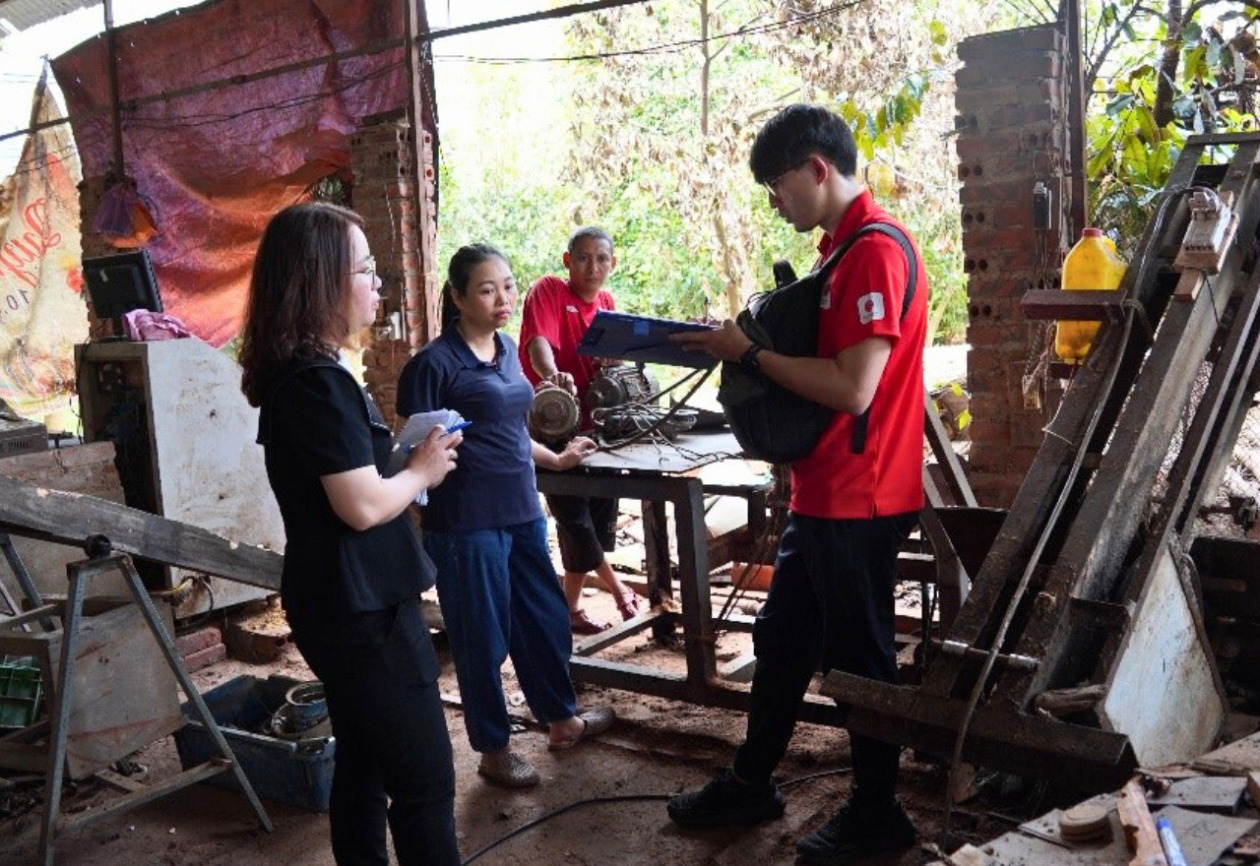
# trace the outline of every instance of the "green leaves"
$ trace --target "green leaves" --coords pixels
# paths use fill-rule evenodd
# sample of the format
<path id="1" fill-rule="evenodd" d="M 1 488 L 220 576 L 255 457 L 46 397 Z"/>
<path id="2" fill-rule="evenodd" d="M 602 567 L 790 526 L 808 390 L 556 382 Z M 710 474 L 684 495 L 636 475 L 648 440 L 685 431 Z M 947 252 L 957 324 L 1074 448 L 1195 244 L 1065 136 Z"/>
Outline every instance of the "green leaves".
<path id="1" fill-rule="evenodd" d="M 1170 25 L 1165 10 L 1128 3 L 1103 3 L 1097 19 L 1105 34 L 1100 43 L 1110 40 L 1109 75 L 1098 77 L 1094 100 L 1105 100 L 1101 111 L 1095 109 L 1087 119 L 1087 167 L 1095 224 L 1119 227 L 1121 236 L 1134 243 L 1147 219 L 1149 205 L 1165 184 L 1187 135 L 1257 129 L 1254 110 L 1239 110 L 1257 105 L 1257 76 L 1251 73 L 1240 46 L 1254 46 L 1257 10 L 1250 7 L 1203 19 L 1203 9 L 1192 4 L 1189 16 Z M 1163 70 L 1150 63 L 1150 45 L 1161 40 L 1172 52 L 1172 64 L 1165 53 Z M 1157 118 L 1172 118 L 1161 126 Z"/>

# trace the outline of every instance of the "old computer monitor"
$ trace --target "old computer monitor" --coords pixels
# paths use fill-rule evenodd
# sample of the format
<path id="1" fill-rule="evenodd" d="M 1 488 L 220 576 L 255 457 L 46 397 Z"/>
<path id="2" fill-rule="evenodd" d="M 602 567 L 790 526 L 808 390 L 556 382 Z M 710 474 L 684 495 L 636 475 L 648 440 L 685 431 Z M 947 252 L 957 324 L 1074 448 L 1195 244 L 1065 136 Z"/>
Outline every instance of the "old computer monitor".
<path id="1" fill-rule="evenodd" d="M 136 308 L 160 313 L 163 309 L 156 279 L 147 250 L 140 249 L 109 256 L 86 258 L 82 261 L 83 276 L 96 316 L 103 320 L 112 320 L 115 335 L 121 334 L 121 317 Z"/>

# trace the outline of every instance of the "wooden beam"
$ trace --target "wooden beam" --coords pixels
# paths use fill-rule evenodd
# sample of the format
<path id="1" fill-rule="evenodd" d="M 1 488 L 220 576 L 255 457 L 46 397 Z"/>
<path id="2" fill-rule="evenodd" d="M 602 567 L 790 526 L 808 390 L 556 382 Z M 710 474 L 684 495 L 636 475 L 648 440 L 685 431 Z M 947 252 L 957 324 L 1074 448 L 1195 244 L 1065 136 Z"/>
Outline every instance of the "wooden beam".
<path id="1" fill-rule="evenodd" d="M 250 545 L 233 542 L 205 530 L 95 497 L 53 490 L 25 483 L 0 475 L 0 528 L 12 534 L 80 547 L 91 535 L 103 535 L 109 538 L 114 551 L 157 562 L 229 579 L 279 592 L 283 555 Z"/>
<path id="2" fill-rule="evenodd" d="M 1117 798 L 1117 808 L 1129 849 L 1134 855 L 1130 862 L 1130 866 L 1168 866 L 1168 862 L 1164 855 L 1162 844 L 1150 813 L 1140 784 L 1135 780 L 1130 780 L 1121 791 Z"/>
<path id="3" fill-rule="evenodd" d="M 1021 300 L 1021 309 L 1025 319 L 1046 320 L 1098 321 L 1122 321 L 1124 314 L 1123 304 L 1126 293 L 1120 290 L 1078 291 L 1067 291 L 1060 289 L 1027 290 Z"/>

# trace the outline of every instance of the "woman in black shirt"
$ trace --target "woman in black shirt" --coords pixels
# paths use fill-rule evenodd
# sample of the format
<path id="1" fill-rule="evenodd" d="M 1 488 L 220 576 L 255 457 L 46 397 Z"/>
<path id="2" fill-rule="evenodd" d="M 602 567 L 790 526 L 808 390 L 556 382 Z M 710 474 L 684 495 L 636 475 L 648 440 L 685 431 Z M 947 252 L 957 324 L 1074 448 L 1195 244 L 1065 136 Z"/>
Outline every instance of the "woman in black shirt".
<path id="1" fill-rule="evenodd" d="M 454 465 L 461 436 L 436 429 L 410 456 L 396 476 L 381 476 L 394 441 L 377 408 L 340 361 L 342 347 L 374 321 L 380 285 L 358 215 L 326 203 L 306 203 L 284 209 L 267 224 L 255 261 L 241 351 L 243 392 L 260 411 L 258 442 L 264 446 L 266 471 L 282 515 L 287 539 L 281 593 L 296 645 L 324 686 L 337 746 L 329 815 L 333 852 L 338 866 L 387 866 L 386 821 L 400 866 L 458 866 L 454 821 L 454 775 L 451 747 L 437 686 L 438 663 L 416 597 L 435 582 L 433 571 L 404 512 L 421 491 L 439 485 Z"/>

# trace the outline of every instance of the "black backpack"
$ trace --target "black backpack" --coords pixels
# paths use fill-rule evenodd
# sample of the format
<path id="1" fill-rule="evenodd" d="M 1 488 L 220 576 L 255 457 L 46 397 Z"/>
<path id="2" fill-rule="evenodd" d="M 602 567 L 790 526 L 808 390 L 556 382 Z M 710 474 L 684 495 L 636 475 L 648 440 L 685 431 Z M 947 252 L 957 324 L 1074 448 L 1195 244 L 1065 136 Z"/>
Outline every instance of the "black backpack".
<path id="1" fill-rule="evenodd" d="M 792 463 L 809 455 L 834 417 L 834 410 L 795 394 L 770 380 L 760 370 L 750 370 L 735 362 L 723 362 L 718 399 L 722 405 L 733 432 L 747 456 L 773 463 Z M 735 321 L 754 342 L 777 353 L 797 357 L 817 357 L 818 313 L 822 292 L 827 290 L 829 276 L 835 265 L 860 237 L 876 231 L 897 240 L 908 262 L 907 284 L 900 316 L 903 320 L 909 309 L 917 284 L 917 261 L 909 238 L 898 227 L 885 223 L 871 223 L 858 230 L 828 256 L 815 271 L 792 282 L 791 266 L 786 266 L 786 278 L 775 265 L 780 288 L 753 296 Z M 861 454 L 865 449 L 869 409 L 855 419 L 851 452 Z"/>

